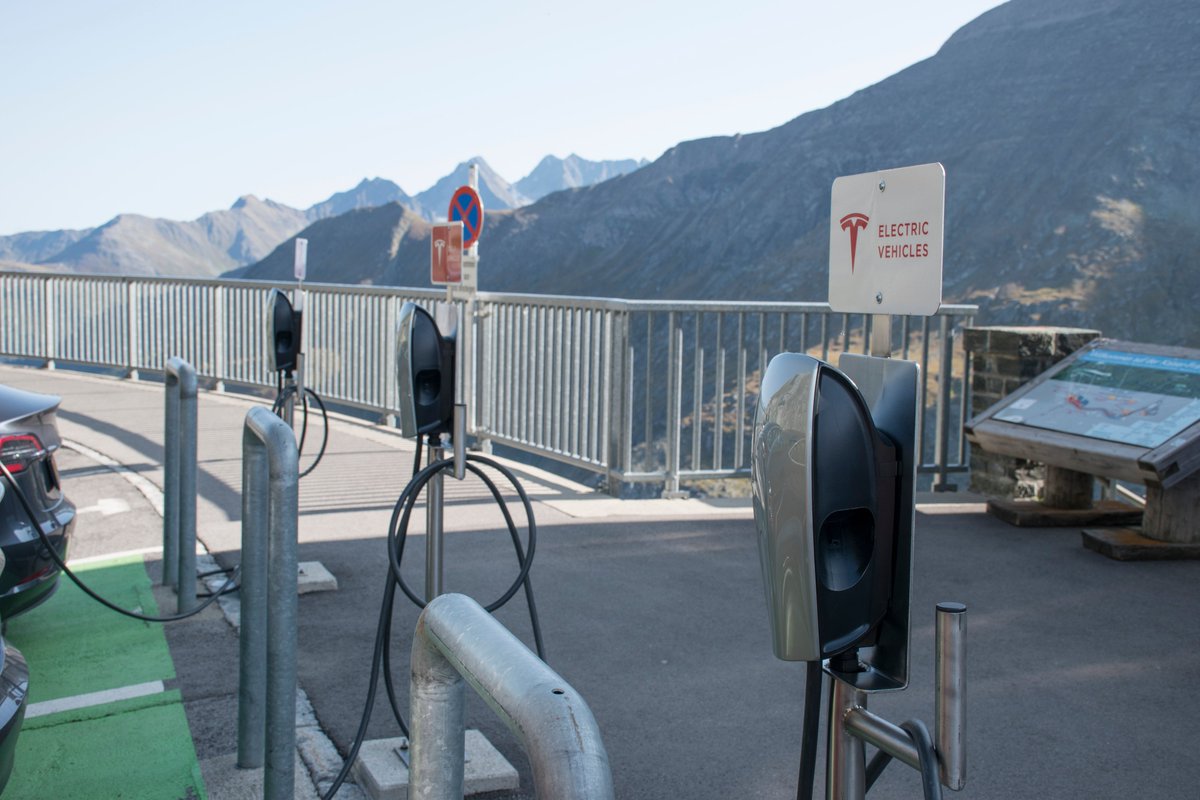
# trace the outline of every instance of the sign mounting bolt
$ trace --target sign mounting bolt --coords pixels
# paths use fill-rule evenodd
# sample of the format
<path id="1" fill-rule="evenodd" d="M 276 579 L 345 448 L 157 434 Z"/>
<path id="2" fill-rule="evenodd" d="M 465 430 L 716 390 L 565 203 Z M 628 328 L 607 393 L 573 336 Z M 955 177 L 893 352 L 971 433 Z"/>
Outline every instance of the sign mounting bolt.
<path id="1" fill-rule="evenodd" d="M 883 299 L 883 295 L 882 292 L 878 292 L 875 297 L 876 303 L 878 304 L 882 304 Z"/>
<path id="2" fill-rule="evenodd" d="M 878 186 L 879 186 L 879 190 L 882 192 L 886 190 L 886 181 L 881 179 Z"/>

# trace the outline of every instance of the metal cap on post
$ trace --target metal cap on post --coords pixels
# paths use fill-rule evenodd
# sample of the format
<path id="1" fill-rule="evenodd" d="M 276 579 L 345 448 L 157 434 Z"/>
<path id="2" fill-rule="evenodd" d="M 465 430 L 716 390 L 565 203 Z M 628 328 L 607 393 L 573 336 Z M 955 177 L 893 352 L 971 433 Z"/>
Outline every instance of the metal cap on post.
<path id="1" fill-rule="evenodd" d="M 238 767 L 265 766 L 264 796 L 270 800 L 291 800 L 294 791 L 297 603 L 298 455 L 292 428 L 264 408 L 256 407 L 247 412 L 243 433 L 243 505 L 238 740 Z"/>

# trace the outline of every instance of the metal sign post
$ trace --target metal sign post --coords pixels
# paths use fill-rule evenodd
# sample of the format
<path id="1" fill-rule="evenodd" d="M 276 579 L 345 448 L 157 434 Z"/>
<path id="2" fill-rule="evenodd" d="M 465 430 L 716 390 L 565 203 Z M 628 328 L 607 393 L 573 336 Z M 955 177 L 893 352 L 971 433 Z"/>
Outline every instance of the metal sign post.
<path id="1" fill-rule="evenodd" d="M 294 274 L 297 284 L 293 292 L 293 310 L 302 321 L 305 305 L 305 293 L 303 289 L 303 282 L 306 275 L 308 240 L 298 237 L 295 241 L 294 266 Z M 285 411 L 285 418 L 289 427 L 293 427 L 295 402 L 298 397 L 303 403 L 304 395 L 304 366 L 306 347 L 304 346 L 305 326 L 300 325 L 300 345 L 297 353 L 296 362 L 295 379 L 288 375 L 289 383 L 295 386 L 295 391 L 289 395 Z"/>
<path id="2" fill-rule="evenodd" d="M 439 320 L 439 329 L 447 331 L 452 324 L 455 331 L 455 358 L 453 435 L 442 433 L 439 442 L 428 446 L 428 464 L 446 458 L 446 449 L 452 446 L 455 479 L 465 479 L 466 397 L 470 396 L 473 371 L 472 357 L 473 321 L 477 285 L 478 243 L 484 220 L 484 207 L 478 192 L 478 168 L 473 163 L 469 169 L 468 185 L 458 188 L 450 200 L 447 226 L 436 226 L 431 245 L 431 276 L 435 283 L 443 282 L 447 285 L 446 308 L 457 318 Z M 427 496 L 425 594 L 426 602 L 443 593 L 444 476 L 439 472 L 430 479 L 426 487 Z M 454 261 L 458 266 L 457 280 L 452 279 Z M 443 274 L 448 280 L 438 281 Z"/>
<path id="3" fill-rule="evenodd" d="M 877 426 L 896 447 L 899 471 L 894 530 L 897 541 L 889 603 L 874 640 L 821 660 L 833 682 L 829 702 L 826 787 L 829 800 L 863 800 L 869 783 L 864 747 L 866 743 L 922 772 L 926 797 L 939 796 L 938 784 L 960 790 L 965 780 L 964 730 L 965 708 L 965 605 L 946 603 L 937 606 L 937 701 L 934 736 L 918 719 L 897 726 L 867 710 L 869 693 L 907 687 L 916 463 L 919 459 L 916 430 L 920 412 L 918 365 L 891 357 L 891 314 L 934 315 L 941 305 L 945 172 L 940 163 L 839 177 L 831 189 L 829 301 L 832 310 L 870 316 L 869 356 L 844 355 L 838 365 L 862 395 Z M 813 533 L 819 555 L 825 525 Z M 833 474 L 840 465 L 824 465 Z"/>

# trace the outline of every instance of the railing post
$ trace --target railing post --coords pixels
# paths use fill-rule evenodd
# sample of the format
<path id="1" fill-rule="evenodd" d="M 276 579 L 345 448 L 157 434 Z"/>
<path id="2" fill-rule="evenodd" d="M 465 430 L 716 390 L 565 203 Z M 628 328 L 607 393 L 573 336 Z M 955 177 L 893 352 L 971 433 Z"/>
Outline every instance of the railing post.
<path id="1" fill-rule="evenodd" d="M 677 312 L 671 311 L 668 316 L 668 330 L 670 338 L 668 373 L 668 386 L 666 430 L 666 464 L 663 497 L 680 497 L 680 483 L 679 479 L 681 455 L 682 423 L 682 386 L 683 333 Z"/>
<path id="2" fill-rule="evenodd" d="M 264 797 L 268 800 L 291 800 L 294 790 L 297 613 L 298 454 L 292 429 L 262 406 L 248 411 L 243 428 L 243 483 L 240 656 L 239 660 L 238 767 L 249 768 L 265 766 Z"/>
<path id="3" fill-rule="evenodd" d="M 49 369 L 55 369 L 56 341 L 54 290 L 55 283 L 53 278 L 47 278 L 44 284 L 43 303 L 45 347 L 45 359 L 44 368 Z"/>
<path id="4" fill-rule="evenodd" d="M 629 468 L 625 458 L 632 425 L 629 400 L 632 390 L 632 381 L 627 378 L 632 368 L 630 344 L 628 340 L 630 315 L 626 312 L 607 310 L 605 314 L 606 320 L 605 362 L 607 367 L 602 392 L 605 411 L 607 490 L 611 496 L 619 497 L 621 493 L 621 472 Z"/>
<path id="5" fill-rule="evenodd" d="M 420 616 L 414 637 L 411 660 L 411 752 L 409 796 L 429 800 L 461 800 L 463 793 L 464 753 L 463 686 L 464 678 L 500 716 L 528 753 L 536 796 L 558 800 L 610 800 L 614 795 L 609 761 L 597 724 L 586 702 L 573 688 L 472 599 L 460 594 L 448 594 L 432 599 Z"/>
<path id="6" fill-rule="evenodd" d="M 212 285 L 210 293 L 210 302 L 213 338 L 212 346 L 213 350 L 212 376 L 215 380 L 214 390 L 219 391 L 225 391 L 225 347 L 230 338 L 227 334 L 225 323 L 224 290 L 221 285 Z"/>
<path id="7" fill-rule="evenodd" d="M 953 348 L 953 337 L 948 316 L 941 316 L 939 320 L 940 347 L 939 386 L 936 410 L 936 442 L 937 478 L 932 487 L 934 491 L 954 491 L 957 487 L 948 481 L 949 439 L 948 422 L 952 380 Z"/>
<path id="8" fill-rule="evenodd" d="M 127 351 L 126 355 L 127 365 L 126 377 L 131 380 L 138 380 L 139 372 L 140 318 L 138 306 L 138 285 L 135 281 L 124 277 L 126 288 L 126 300 L 127 322 L 126 330 L 127 340 Z"/>
<path id="9" fill-rule="evenodd" d="M 163 583 L 176 589 L 178 611 L 183 614 L 196 606 L 196 507 L 197 483 L 197 383 L 195 371 L 189 363 L 178 357 L 171 357 L 165 365 L 164 378 L 166 393 L 165 416 Z"/>

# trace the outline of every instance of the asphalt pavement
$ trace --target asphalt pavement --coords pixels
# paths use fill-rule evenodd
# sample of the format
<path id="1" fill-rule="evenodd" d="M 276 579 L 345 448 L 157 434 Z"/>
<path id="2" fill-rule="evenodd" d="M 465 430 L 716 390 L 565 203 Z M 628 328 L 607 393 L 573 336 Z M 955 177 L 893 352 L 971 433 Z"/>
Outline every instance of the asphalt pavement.
<path id="1" fill-rule="evenodd" d="M 923 497 L 917 516 L 910 687 L 904 692 L 871 696 L 871 708 L 891 720 L 933 719 L 933 609 L 936 601 L 963 601 L 968 609 L 968 776 L 963 798 L 1196 797 L 1200 783 L 1198 704 L 1192 691 L 1200 682 L 1200 562 L 1114 562 L 1081 547 L 1079 530 L 1013 528 L 986 515 L 979 497 Z M 549 664 L 585 696 L 600 725 L 620 798 L 794 798 L 799 751 L 803 664 L 779 662 L 772 655 L 751 513 L 747 503 L 691 500 L 616 501 L 538 469 L 511 464 L 531 496 L 538 532 L 533 584 Z M 308 727 L 345 753 L 364 709 L 373 636 L 387 572 L 384 540 L 393 505 L 412 470 L 413 445 L 391 430 L 338 418 L 323 462 L 300 485 L 300 558 L 322 562 L 338 580 L 338 590 L 300 596 L 299 680 L 316 717 Z M 99 458 L 120 466 L 85 502 L 100 507 L 104 495 L 125 502 L 80 516 L 74 556 L 142 550 L 148 576 L 157 579 L 160 537 L 152 497 L 162 483 L 163 387 L 152 383 L 29 368 L 0 367 L 0 382 L 63 396 L 60 432 L 76 445 L 71 469 L 100 471 Z M 236 632 L 215 609 L 198 619 L 165 627 L 178 690 L 208 797 L 242 796 L 227 777 L 236 742 Z M 240 532 L 241 426 L 252 399 L 204 391 L 200 404 L 199 539 L 224 567 L 237 564 Z M 503 592 L 518 568 L 506 530 L 486 490 L 476 482 L 447 481 L 446 587 L 488 602 Z M 532 796 L 530 770 L 515 738 L 481 701 L 469 699 L 467 725 L 480 729 L 521 772 L 522 797 Z M 416 607 L 398 598 L 392 652 L 402 697 Z M 871 791 L 871 798 L 914 798 L 921 793 L 914 771 L 894 763 Z M 532 647 L 529 611 L 520 594 L 495 615 Z M 405 568 L 413 587 L 422 585 L 423 515 L 417 514 Z M 374 709 L 369 738 L 399 735 L 383 698 Z M 66 492 L 82 506 L 83 472 L 65 475 Z M 307 763 L 302 771 L 319 774 L 329 765 Z M 49 603 L 20 622 L 54 611 Z"/>

